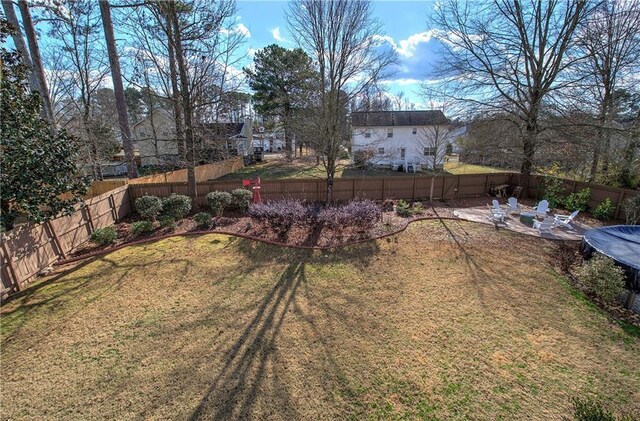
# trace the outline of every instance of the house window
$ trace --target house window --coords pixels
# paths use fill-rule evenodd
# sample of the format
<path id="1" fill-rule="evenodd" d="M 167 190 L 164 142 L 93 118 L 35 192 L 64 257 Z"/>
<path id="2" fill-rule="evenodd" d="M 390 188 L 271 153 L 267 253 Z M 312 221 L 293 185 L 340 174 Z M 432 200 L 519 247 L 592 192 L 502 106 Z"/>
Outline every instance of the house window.
<path id="1" fill-rule="evenodd" d="M 385 153 L 385 148 L 383 147 L 379 147 L 378 150 L 378 154 L 382 155 L 383 154 Z"/>
<path id="2" fill-rule="evenodd" d="M 436 148 L 434 147 L 425 147 L 424 150 L 424 156 L 435 156 L 436 152 Z"/>
<path id="3" fill-rule="evenodd" d="M 371 137 L 371 133 L 368 129 L 367 132 L 366 130 L 364 136 L 365 138 L 369 138 Z"/>
<path id="4" fill-rule="evenodd" d="M 394 137 L 393 136 L 393 129 L 388 129 L 387 137 L 390 138 Z"/>
<path id="5" fill-rule="evenodd" d="M 406 150 L 405 148 L 401 148 L 400 151 L 401 159 L 405 159 L 406 155 Z"/>
<path id="6" fill-rule="evenodd" d="M 412 130 L 412 134 L 415 135 L 417 134 L 417 128 L 413 128 Z"/>

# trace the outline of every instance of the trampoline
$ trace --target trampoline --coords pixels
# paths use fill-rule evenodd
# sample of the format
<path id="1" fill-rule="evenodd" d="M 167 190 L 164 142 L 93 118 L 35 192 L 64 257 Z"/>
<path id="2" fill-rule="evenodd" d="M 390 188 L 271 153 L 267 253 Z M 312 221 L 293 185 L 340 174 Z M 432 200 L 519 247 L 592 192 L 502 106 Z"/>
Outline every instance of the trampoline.
<path id="1" fill-rule="evenodd" d="M 625 270 L 627 277 L 627 288 L 631 291 L 636 293 L 640 292 L 640 226 L 621 225 L 591 229 L 584 234 L 582 245 L 582 253 L 585 258 L 589 258 L 594 251 L 598 252 L 611 258 L 620 266 Z"/>

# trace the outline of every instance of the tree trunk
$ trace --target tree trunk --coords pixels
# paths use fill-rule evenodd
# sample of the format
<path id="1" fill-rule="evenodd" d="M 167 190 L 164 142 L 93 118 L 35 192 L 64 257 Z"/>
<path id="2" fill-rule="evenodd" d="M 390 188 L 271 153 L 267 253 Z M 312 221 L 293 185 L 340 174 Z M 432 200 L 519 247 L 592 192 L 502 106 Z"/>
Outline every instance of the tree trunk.
<path id="1" fill-rule="evenodd" d="M 28 67 L 29 71 L 28 77 L 30 89 L 35 92 L 39 93 L 43 101 L 43 106 L 41 112 L 41 116 L 48 121 L 55 130 L 55 121 L 46 83 L 42 69 L 37 41 L 35 37 L 35 33 L 29 11 L 26 2 L 18 2 L 21 12 L 30 47 L 33 54 L 30 53 L 26 46 L 12 1 L 8 0 L 2 0 L 2 5 L 7 19 L 10 24 L 16 28 L 15 33 L 11 35 L 15 45 L 22 58 L 24 64 Z M 32 55 L 37 59 L 40 71 L 36 71 Z M 28 18 L 25 21 L 25 12 Z"/>
<path id="2" fill-rule="evenodd" d="M 194 198 L 194 208 L 197 208 L 197 190 L 194 165 L 195 160 L 194 153 L 194 148 L 195 144 L 192 121 L 192 113 L 191 98 L 188 77 L 182 47 L 181 31 L 178 20 L 174 2 L 169 2 L 169 9 L 171 17 L 171 22 L 173 26 L 173 40 L 174 44 L 181 87 L 182 107 L 184 113 L 186 157 L 187 163 L 187 187 L 188 195 Z"/>
<path id="3" fill-rule="evenodd" d="M 108 0 L 100 0 L 99 4 L 105 35 L 113 84 L 118 115 L 119 125 L 127 168 L 128 178 L 137 178 L 138 174 L 135 160 L 133 144 L 128 119 L 127 109 L 118 55 L 116 48 L 116 43 L 112 23 L 109 4 Z"/>
<path id="4" fill-rule="evenodd" d="M 430 193 L 429 198 L 430 202 L 434 201 L 433 200 L 434 191 L 435 179 L 435 175 L 431 177 Z"/>
<path id="5" fill-rule="evenodd" d="M 292 142 L 290 130 L 290 123 L 291 113 L 289 109 L 285 109 L 284 116 L 284 125 L 285 147 L 285 156 L 287 161 L 291 161 L 292 157 Z"/>
<path id="6" fill-rule="evenodd" d="M 598 141 L 594 146 L 594 147 L 592 159 L 590 170 L 587 179 L 588 182 L 592 182 L 595 180 L 599 163 L 600 157 L 600 143 Z"/>
<path id="7" fill-rule="evenodd" d="M 38 80 L 33 70 L 33 65 L 30 56 L 29 50 L 28 50 L 20 29 L 20 25 L 11 0 L 2 0 L 2 5 L 5 12 L 5 15 L 9 23 L 16 29 L 12 36 L 16 48 L 21 57 L 23 62 L 29 69 L 29 76 L 28 74 L 29 85 L 32 90 L 39 92 Z M 44 107 L 42 110 L 42 116 L 46 118 Z"/>
<path id="8" fill-rule="evenodd" d="M 519 184 L 523 189 L 524 197 L 528 197 L 528 191 L 530 183 L 530 179 L 535 151 L 535 146 L 537 138 L 537 129 L 534 124 L 527 124 L 523 138 L 523 158 L 521 166 L 521 170 Z"/>
<path id="9" fill-rule="evenodd" d="M 178 85 L 178 80 L 175 57 L 175 49 L 173 43 L 173 36 L 172 23 L 170 19 L 168 19 L 167 26 L 167 34 L 169 39 L 168 50 L 170 74 L 172 89 L 172 101 L 173 105 L 176 130 L 176 139 L 179 159 L 182 164 L 186 161 L 184 129 L 182 119 L 182 108 L 180 102 L 180 91 Z"/>

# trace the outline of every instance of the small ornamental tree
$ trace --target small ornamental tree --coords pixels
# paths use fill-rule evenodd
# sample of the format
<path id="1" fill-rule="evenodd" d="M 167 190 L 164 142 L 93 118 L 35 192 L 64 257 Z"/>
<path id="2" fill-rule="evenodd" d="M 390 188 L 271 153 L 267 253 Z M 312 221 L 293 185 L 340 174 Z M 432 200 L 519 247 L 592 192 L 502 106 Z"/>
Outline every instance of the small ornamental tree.
<path id="1" fill-rule="evenodd" d="M 27 77 L 27 68 L 21 64 L 19 55 L 2 47 L 0 51 L 2 67 L 0 77 L 0 134 L 0 200 L 1 204 L 0 213 L 1 226 L 3 230 L 11 230 L 20 215 L 33 222 L 41 222 L 63 213 L 71 213 L 74 209 L 74 205 L 82 200 L 82 195 L 86 193 L 87 181 L 80 173 L 78 165 L 78 148 L 76 139 L 63 130 L 55 132 L 48 122 L 40 117 L 41 101 L 39 94 L 30 91 L 26 81 Z M 4 43 L 6 37 L 12 29 L 4 20 L 0 20 L 0 43 Z"/>

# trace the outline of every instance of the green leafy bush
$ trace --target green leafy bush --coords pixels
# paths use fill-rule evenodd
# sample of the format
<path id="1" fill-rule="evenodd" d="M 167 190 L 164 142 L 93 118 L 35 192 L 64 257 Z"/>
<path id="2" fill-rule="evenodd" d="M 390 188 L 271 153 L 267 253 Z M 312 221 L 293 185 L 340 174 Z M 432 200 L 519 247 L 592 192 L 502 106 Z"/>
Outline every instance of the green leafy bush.
<path id="1" fill-rule="evenodd" d="M 403 217 L 409 217 L 413 215 L 420 214 L 424 213 L 424 208 L 421 202 L 416 202 L 411 204 L 403 200 L 399 200 L 396 206 L 396 215 Z"/>
<path id="2" fill-rule="evenodd" d="M 585 211 L 588 205 L 591 194 L 590 188 L 585 188 L 578 192 L 572 193 L 565 198 L 564 203 L 565 208 L 572 211 L 577 210 L 581 211 Z"/>
<path id="3" fill-rule="evenodd" d="M 411 208 L 410 204 L 403 200 L 399 200 L 397 204 L 396 205 L 396 214 L 399 216 L 403 217 L 407 217 L 411 216 Z"/>
<path id="4" fill-rule="evenodd" d="M 188 196 L 182 195 L 178 195 L 174 193 L 162 199 L 162 213 L 173 218 L 177 220 L 184 218 L 188 214 L 191 209 L 192 204 L 192 200 Z"/>
<path id="5" fill-rule="evenodd" d="M 561 179 L 550 177 L 544 178 L 543 187 L 543 198 L 549 202 L 549 207 L 553 209 L 558 207 L 563 204 L 562 194 L 564 190 L 563 183 Z"/>
<path id="6" fill-rule="evenodd" d="M 209 205 L 211 209 L 217 216 L 221 216 L 224 210 L 230 206 L 233 200 L 233 198 L 231 194 L 227 192 L 217 191 L 208 193 L 206 197 Z"/>
<path id="7" fill-rule="evenodd" d="M 97 229 L 91 234 L 91 240 L 96 243 L 100 245 L 105 245 L 113 243 L 117 237 L 117 232 L 113 226 Z"/>
<path id="8" fill-rule="evenodd" d="M 613 303 L 618 296 L 625 290 L 625 275 L 623 270 L 619 267 L 615 265 L 611 259 L 601 255 L 597 255 L 590 260 L 584 263 L 580 269 L 578 275 L 581 282 L 588 287 L 599 297 L 607 302 Z"/>
<path id="9" fill-rule="evenodd" d="M 243 212 L 247 211 L 249 206 L 252 202 L 253 197 L 253 193 L 248 190 L 239 188 L 241 189 L 236 189 L 231 192 L 232 200 L 232 204 L 237 207 Z"/>
<path id="10" fill-rule="evenodd" d="M 156 196 L 148 195 L 136 199 L 135 204 L 135 208 L 138 214 L 145 219 L 153 221 L 159 216 L 162 211 L 162 203 L 161 199 Z"/>
<path id="11" fill-rule="evenodd" d="M 131 231 L 134 236 L 140 236 L 140 235 L 149 233 L 153 231 L 153 226 L 152 222 L 148 221 L 137 221 L 132 224 L 132 229 Z"/>
<path id="12" fill-rule="evenodd" d="M 624 208 L 626 217 L 626 225 L 635 225 L 640 218 L 640 195 L 638 195 L 633 198 L 625 200 L 624 204 Z"/>
<path id="13" fill-rule="evenodd" d="M 615 210 L 615 206 L 612 201 L 608 198 L 607 198 L 597 206 L 594 211 L 594 217 L 600 220 L 608 220 L 612 218 Z"/>
<path id="14" fill-rule="evenodd" d="M 574 419 L 577 421 L 638 421 L 639 418 L 629 415 L 624 415 L 618 418 L 608 409 L 599 402 L 588 398 L 583 398 L 577 397 L 571 399 L 574 411 Z"/>
<path id="15" fill-rule="evenodd" d="M 165 228 L 172 227 L 170 228 L 175 227 L 176 223 L 175 218 L 169 215 L 162 215 L 158 220 L 159 223 L 161 227 Z"/>
<path id="16" fill-rule="evenodd" d="M 212 218 L 210 214 L 206 212 L 202 212 L 195 215 L 194 219 L 198 227 L 205 228 L 209 228 L 212 224 Z"/>

